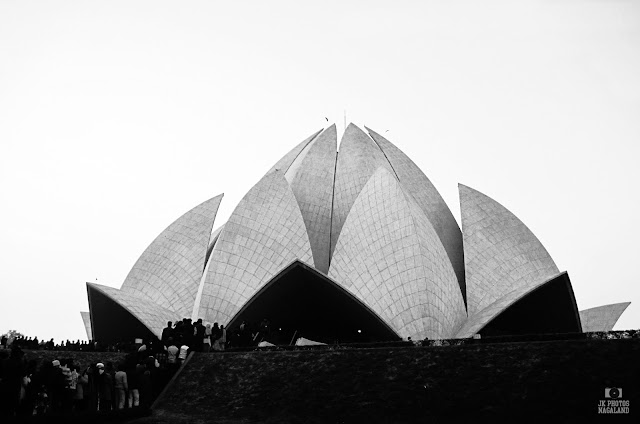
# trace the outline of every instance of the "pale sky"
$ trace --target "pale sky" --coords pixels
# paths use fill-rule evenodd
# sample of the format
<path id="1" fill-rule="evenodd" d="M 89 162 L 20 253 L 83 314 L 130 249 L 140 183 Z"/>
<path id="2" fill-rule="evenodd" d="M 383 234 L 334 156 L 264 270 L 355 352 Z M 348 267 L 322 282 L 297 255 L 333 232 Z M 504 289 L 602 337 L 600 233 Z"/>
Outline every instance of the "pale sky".
<path id="1" fill-rule="evenodd" d="M 0 333 L 12 329 L 41 338 L 70 339 L 87 338 L 79 312 L 88 310 L 85 281 L 119 287 L 139 255 L 166 226 L 195 205 L 222 192 L 225 196 L 214 227 L 224 223 L 242 197 L 278 159 L 310 134 L 335 122 L 341 136 L 345 120 L 378 131 L 412 158 L 434 183 L 459 221 L 458 182 L 479 190 L 507 207 L 535 233 L 561 269 L 569 272 L 579 309 L 631 300 L 616 329 L 640 328 L 640 290 L 637 272 L 640 206 L 640 1 L 325 1 L 312 3 L 297 1 L 0 1 L 0 311 Z"/>

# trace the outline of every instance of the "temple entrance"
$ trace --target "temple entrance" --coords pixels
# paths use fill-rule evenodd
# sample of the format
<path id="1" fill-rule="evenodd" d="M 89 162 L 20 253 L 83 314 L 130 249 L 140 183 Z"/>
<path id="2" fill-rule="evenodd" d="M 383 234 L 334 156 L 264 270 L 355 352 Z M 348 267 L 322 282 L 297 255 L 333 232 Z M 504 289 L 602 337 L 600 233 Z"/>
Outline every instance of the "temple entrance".
<path id="1" fill-rule="evenodd" d="M 571 333 L 582 332 L 579 314 L 568 274 L 565 272 L 539 287 L 513 304 L 486 325 L 479 333 L 484 336 Z"/>
<path id="2" fill-rule="evenodd" d="M 401 340 L 398 335 L 372 311 L 350 293 L 323 274 L 302 262 L 296 261 L 279 273 L 251 298 L 229 323 L 228 328 L 233 329 L 239 327 L 243 321 L 259 334 L 254 342 L 262 340 L 275 344 L 289 344 L 301 337 L 328 344 Z M 261 324 L 268 321 L 268 329 L 261 329 Z"/>
<path id="3" fill-rule="evenodd" d="M 92 333 L 95 340 L 107 344 L 113 344 L 119 342 L 126 342 L 131 343 L 137 338 L 148 340 L 156 336 L 132 314 L 116 302 L 95 288 L 88 286 L 88 294 L 91 316 Z"/>

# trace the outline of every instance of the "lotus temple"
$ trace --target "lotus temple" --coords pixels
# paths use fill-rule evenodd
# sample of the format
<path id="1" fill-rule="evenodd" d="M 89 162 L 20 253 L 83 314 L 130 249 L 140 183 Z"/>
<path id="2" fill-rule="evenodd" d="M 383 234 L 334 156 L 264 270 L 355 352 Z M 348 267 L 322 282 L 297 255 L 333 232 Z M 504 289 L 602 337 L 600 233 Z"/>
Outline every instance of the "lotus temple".
<path id="1" fill-rule="evenodd" d="M 377 341 L 464 338 L 483 336 L 610 331 L 629 303 L 612 304 L 579 312 L 568 272 L 560 271 L 545 248 L 527 226 L 497 201 L 470 187 L 459 184 L 461 229 L 446 203 L 427 176 L 400 149 L 374 131 L 349 124 L 341 138 L 339 150 L 335 124 L 308 137 L 280 159 L 246 194 L 225 223 L 214 222 L 223 194 L 194 207 L 165 228 L 140 256 L 119 289 L 87 282 L 89 312 L 81 312 L 89 338 L 107 342 L 127 338 L 159 336 L 168 321 L 189 318 L 224 324 L 229 328 L 268 317 L 273 326 L 323 342 Z"/>

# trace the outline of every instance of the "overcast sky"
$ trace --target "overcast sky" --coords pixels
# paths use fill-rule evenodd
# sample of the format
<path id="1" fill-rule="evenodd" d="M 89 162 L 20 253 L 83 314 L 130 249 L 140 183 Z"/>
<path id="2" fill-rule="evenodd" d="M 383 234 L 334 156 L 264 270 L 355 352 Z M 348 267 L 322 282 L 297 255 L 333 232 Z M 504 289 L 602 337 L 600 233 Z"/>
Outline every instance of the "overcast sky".
<path id="1" fill-rule="evenodd" d="M 540 238 L 560 269 L 569 271 L 579 309 L 626 301 L 633 302 L 615 328 L 640 328 L 640 282 L 637 274 L 640 206 L 638 187 L 640 175 L 640 1 L 325 1 L 312 3 L 297 1 L 0 1 L 0 333 L 11 329 L 42 338 L 86 338 L 79 312 L 88 310 L 85 281 L 120 287 L 133 264 L 151 241 L 177 217 L 206 199 L 226 193 L 214 227 L 222 225 L 242 197 L 279 158 L 309 135 L 335 121 L 341 136 L 345 120 L 377 130 L 412 158 L 434 183 L 459 221 L 458 182 L 475 188 L 509 208 Z"/>

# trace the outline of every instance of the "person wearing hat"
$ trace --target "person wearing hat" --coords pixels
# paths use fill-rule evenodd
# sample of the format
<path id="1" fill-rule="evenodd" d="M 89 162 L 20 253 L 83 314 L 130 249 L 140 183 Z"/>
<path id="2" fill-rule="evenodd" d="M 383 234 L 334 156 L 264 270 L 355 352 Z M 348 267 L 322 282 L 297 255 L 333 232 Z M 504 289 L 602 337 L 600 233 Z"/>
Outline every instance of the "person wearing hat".
<path id="1" fill-rule="evenodd" d="M 111 375 L 105 371 L 105 367 L 103 363 L 97 363 L 96 366 L 97 374 L 96 379 L 97 411 L 108 411 L 112 409 L 112 401 L 113 383 Z"/>
<path id="2" fill-rule="evenodd" d="M 66 380 L 62 370 L 60 361 L 56 359 L 52 361 L 52 367 L 47 371 L 46 385 L 49 396 L 51 408 L 52 412 L 60 412 L 62 409 L 63 399 Z"/>

